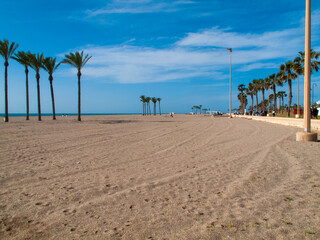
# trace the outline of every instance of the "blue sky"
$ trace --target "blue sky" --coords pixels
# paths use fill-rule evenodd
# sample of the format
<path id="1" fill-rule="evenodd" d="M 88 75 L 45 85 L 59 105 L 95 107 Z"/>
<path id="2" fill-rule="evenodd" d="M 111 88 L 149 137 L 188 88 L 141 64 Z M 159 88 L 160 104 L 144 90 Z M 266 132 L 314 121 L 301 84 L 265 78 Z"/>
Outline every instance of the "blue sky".
<path id="1" fill-rule="evenodd" d="M 82 113 L 136 113 L 141 111 L 140 95 L 161 97 L 163 111 L 168 112 L 172 111 L 182 113 L 191 111 L 193 105 L 202 105 L 213 110 L 227 111 L 229 104 L 229 54 L 226 48 L 232 47 L 232 106 L 239 107 L 237 86 L 242 83 L 247 84 L 254 79 L 264 78 L 273 73 L 277 73 L 281 64 L 296 57 L 299 50 L 304 52 L 304 25 L 305 1 L 301 0 L 262 1 L 244 0 L 175 0 L 171 1 L 131 0 L 59 0 L 51 1 L 29 0 L 2 1 L 0 11 L 0 38 L 19 43 L 18 49 L 55 57 L 60 61 L 68 53 L 82 50 L 93 57 L 83 69 L 82 82 Z M 54 75 L 54 87 L 57 113 L 77 113 L 77 87 L 76 70 L 71 67 L 62 65 Z M 9 113 L 25 113 L 25 81 L 24 68 L 13 60 L 9 61 Z M 312 1 L 312 48 L 320 52 L 320 1 Z M 47 72 L 41 71 L 41 92 L 42 112 L 51 113 L 51 99 Z M 37 112 L 36 83 L 34 70 L 30 70 L 30 112 Z M 320 100 L 320 72 L 312 75 L 312 82 L 318 84 L 314 91 L 316 100 Z M 4 99 L 4 67 L 2 58 L 0 64 L 0 99 Z M 296 80 L 293 84 L 293 102 L 296 103 Z M 0 100 L 0 112 L 4 112 L 4 102 Z M 287 90 L 287 85 L 276 90 Z M 300 98 L 302 103 L 303 99 L 302 92 Z"/>

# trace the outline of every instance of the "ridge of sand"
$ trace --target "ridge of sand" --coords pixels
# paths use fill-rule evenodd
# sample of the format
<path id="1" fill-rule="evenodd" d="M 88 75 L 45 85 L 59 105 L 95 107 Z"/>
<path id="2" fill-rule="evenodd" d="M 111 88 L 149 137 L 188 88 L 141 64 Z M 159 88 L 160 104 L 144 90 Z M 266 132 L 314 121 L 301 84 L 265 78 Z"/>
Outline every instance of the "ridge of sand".
<path id="1" fill-rule="evenodd" d="M 0 123 L 0 239 L 306 239 L 320 239 L 320 148 L 319 143 L 299 143 L 295 141 L 296 128 L 242 119 L 215 118 L 200 116 L 176 115 L 172 118 L 165 116 L 83 116 L 83 122 L 77 122 L 76 117 L 60 118 L 55 122 L 46 117 L 39 123 L 34 117 L 28 122 L 19 117 L 11 118 L 9 123 Z"/>

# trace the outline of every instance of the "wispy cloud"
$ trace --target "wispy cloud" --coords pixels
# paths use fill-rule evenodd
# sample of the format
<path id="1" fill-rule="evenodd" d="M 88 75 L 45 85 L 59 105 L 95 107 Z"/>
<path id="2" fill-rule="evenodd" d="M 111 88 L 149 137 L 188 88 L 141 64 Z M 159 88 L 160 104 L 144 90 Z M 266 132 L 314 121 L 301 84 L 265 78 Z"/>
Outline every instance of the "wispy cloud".
<path id="1" fill-rule="evenodd" d="M 279 67 L 279 64 L 273 63 L 253 63 L 251 64 L 246 64 L 237 69 L 237 71 L 245 72 L 250 71 L 256 69 L 265 69 L 270 68 L 270 69 Z"/>
<path id="2" fill-rule="evenodd" d="M 220 52 L 194 51 L 177 47 L 174 48 L 161 50 L 152 48 L 146 48 L 130 46 L 114 47 L 103 46 L 105 47 L 90 47 L 86 48 L 86 52 L 93 56 L 87 67 L 84 69 L 84 73 L 93 77 L 105 79 L 107 81 L 115 81 L 121 83 L 133 83 L 156 82 L 160 82 L 203 77 L 208 77 L 217 79 L 221 79 L 222 75 L 219 70 L 224 63 L 223 58 L 227 59 L 227 54 Z M 211 59 L 220 59 L 220 67 Z"/>
<path id="3" fill-rule="evenodd" d="M 242 33 L 216 27 L 194 33 L 190 33 L 178 41 L 172 44 L 170 48 L 162 49 L 132 46 L 134 38 L 123 44 L 118 46 L 86 46 L 86 52 L 93 56 L 88 65 L 84 70 L 84 74 L 110 82 L 129 83 L 162 82 L 189 79 L 205 78 L 215 80 L 220 80 L 226 77 L 224 73 L 229 63 L 229 54 L 225 49 L 231 46 L 234 50 L 232 54 L 232 60 L 235 71 L 250 71 L 254 69 L 277 68 L 279 59 L 292 59 L 297 53 L 304 48 L 304 29 L 302 25 L 301 27 L 261 33 Z M 149 3 L 149 0 L 142 0 L 137 2 Z"/>
<path id="4" fill-rule="evenodd" d="M 304 39 L 300 37 L 302 37 L 304 33 L 302 28 L 290 29 L 279 31 L 267 32 L 260 34 L 242 33 L 234 32 L 229 29 L 219 29 L 218 27 L 214 27 L 214 28 L 207 30 L 202 31 L 198 33 L 190 33 L 184 38 L 177 43 L 179 46 L 214 47 L 226 48 L 229 47 L 241 49 L 242 48 L 273 48 L 273 49 L 281 47 L 282 49 L 284 41 L 288 43 L 286 44 L 292 46 L 300 45 Z"/>
<path id="5" fill-rule="evenodd" d="M 87 15 L 90 17 L 106 14 L 121 14 L 125 13 L 136 14 L 144 13 L 165 12 L 171 12 L 178 11 L 180 5 L 191 4 L 195 2 L 185 0 L 175 1 L 170 3 L 165 1 L 138 0 L 134 0 L 130 1 L 126 0 L 115 0 L 100 9 L 92 10 L 87 10 Z"/>

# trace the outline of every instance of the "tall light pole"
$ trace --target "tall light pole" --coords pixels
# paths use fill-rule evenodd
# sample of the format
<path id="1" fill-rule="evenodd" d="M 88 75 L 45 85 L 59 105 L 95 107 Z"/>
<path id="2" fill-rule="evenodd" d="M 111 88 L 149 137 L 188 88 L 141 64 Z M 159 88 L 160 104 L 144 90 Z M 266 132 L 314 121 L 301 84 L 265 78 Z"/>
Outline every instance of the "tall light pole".
<path id="1" fill-rule="evenodd" d="M 229 102 L 230 100 L 229 105 L 229 117 L 232 118 L 231 111 L 231 99 L 232 101 L 231 96 L 231 58 L 232 48 L 227 48 L 227 49 L 230 53 L 230 97 Z"/>
<path id="2" fill-rule="evenodd" d="M 298 132 L 296 135 L 296 140 L 299 141 L 317 141 L 317 133 L 312 133 L 311 130 L 311 123 L 310 100 L 310 59 L 311 37 L 311 0 L 306 0 L 306 5 L 305 28 L 305 70 L 304 74 L 305 78 L 304 83 L 304 131 L 302 132 Z"/>

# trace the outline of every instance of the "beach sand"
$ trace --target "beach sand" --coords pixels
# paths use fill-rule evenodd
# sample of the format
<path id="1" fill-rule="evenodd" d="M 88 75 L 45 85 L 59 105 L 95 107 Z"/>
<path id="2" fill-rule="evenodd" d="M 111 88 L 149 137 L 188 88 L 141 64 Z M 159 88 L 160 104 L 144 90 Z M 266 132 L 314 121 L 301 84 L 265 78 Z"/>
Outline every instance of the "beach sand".
<path id="1" fill-rule="evenodd" d="M 76 122 L 76 116 L 58 117 L 57 122 L 46 116 L 39 123 L 34 116 L 29 122 L 20 117 L 11 118 L 9 123 L 0 122 L 0 239 L 275 239 L 320 239 L 320 142 L 295 142 L 297 128 L 243 119 L 216 118 L 201 116 L 175 115 L 173 119 L 167 116 L 82 116 L 82 122 Z"/>

